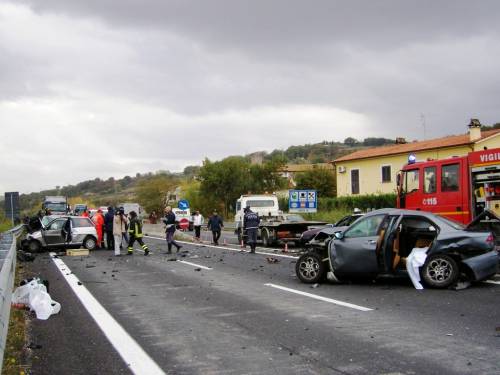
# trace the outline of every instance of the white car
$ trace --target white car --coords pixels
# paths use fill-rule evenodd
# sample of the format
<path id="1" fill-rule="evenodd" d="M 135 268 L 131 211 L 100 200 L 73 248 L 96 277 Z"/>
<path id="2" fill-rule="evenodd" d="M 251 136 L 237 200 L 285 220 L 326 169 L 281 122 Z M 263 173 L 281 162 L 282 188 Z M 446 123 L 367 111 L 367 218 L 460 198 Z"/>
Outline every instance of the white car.
<path id="1" fill-rule="evenodd" d="M 22 242 L 23 248 L 27 248 L 31 252 L 39 252 L 46 249 L 53 248 L 78 248 L 82 246 L 89 250 L 94 250 L 97 245 L 97 234 L 95 226 L 89 218 L 85 217 L 63 216 L 45 216 L 40 223 L 41 228 L 27 234 L 26 239 Z"/>

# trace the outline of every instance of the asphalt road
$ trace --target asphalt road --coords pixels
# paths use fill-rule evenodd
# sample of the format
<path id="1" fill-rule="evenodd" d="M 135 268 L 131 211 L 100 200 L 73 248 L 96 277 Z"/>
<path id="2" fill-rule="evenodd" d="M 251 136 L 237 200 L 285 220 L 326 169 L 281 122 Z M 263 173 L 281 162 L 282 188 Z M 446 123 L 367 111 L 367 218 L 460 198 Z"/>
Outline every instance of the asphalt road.
<path id="1" fill-rule="evenodd" d="M 295 257 L 282 254 L 250 254 L 234 247 L 183 244 L 184 256 L 165 255 L 166 245 L 163 239 L 145 238 L 153 254 L 145 258 L 139 250 L 132 256 L 113 257 L 111 251 L 95 251 L 88 257 L 60 257 L 66 267 L 61 273 L 48 255 L 39 256 L 34 263 L 25 266 L 51 281 L 51 297 L 62 304 L 62 311 L 45 322 L 33 321 L 31 337 L 41 348 L 35 350 L 33 374 L 60 374 L 129 373 L 134 353 L 123 361 L 118 353 L 123 343 L 112 344 L 111 333 L 105 335 L 78 300 L 64 278 L 76 276 L 82 284 L 73 288 L 86 288 L 160 368 L 169 374 L 500 374 L 500 277 L 495 278 L 498 283 L 478 283 L 465 290 L 432 290 L 416 291 L 407 279 L 384 279 L 373 282 L 340 284 L 324 283 L 315 288 L 301 283 L 294 277 Z M 268 263 L 269 256 L 278 259 L 278 263 Z"/>

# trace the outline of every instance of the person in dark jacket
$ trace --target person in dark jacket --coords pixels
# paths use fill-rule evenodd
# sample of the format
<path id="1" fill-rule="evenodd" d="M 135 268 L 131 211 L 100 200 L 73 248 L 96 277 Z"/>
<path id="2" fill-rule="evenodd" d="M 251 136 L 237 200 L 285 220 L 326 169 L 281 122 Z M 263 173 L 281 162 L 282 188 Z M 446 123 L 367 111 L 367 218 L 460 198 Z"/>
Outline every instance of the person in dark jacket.
<path id="1" fill-rule="evenodd" d="M 182 246 L 177 243 L 174 239 L 174 236 L 176 228 L 176 218 L 170 206 L 165 207 L 165 215 L 162 220 L 166 227 L 166 238 L 168 249 L 168 253 L 172 253 L 172 245 L 176 246 L 178 253 Z"/>
<path id="2" fill-rule="evenodd" d="M 212 230 L 213 238 L 213 243 L 218 246 L 218 241 L 221 235 L 221 231 L 224 225 L 222 220 L 218 215 L 217 211 L 215 209 L 213 213 L 213 214 L 210 218 L 207 225 L 208 229 Z"/>
<path id="3" fill-rule="evenodd" d="M 255 253 L 256 246 L 257 240 L 257 233 L 260 221 L 259 214 L 252 212 L 250 206 L 246 206 L 245 210 L 243 227 L 246 232 L 247 236 L 247 241 L 251 248 L 250 252 Z"/>
<path id="4" fill-rule="evenodd" d="M 104 227 L 106 238 L 106 245 L 108 250 L 113 250 L 114 248 L 113 224 L 115 213 L 113 208 L 112 207 L 108 207 L 108 212 L 105 214 L 104 219 Z"/>
<path id="5" fill-rule="evenodd" d="M 133 245 L 136 240 L 141 246 L 145 253 L 144 254 L 145 256 L 149 255 L 149 250 L 147 246 L 142 239 L 143 236 L 142 231 L 142 225 L 140 221 L 137 217 L 136 211 L 132 211 L 129 213 L 130 219 L 128 232 L 130 237 L 128 245 L 128 250 L 127 255 L 133 255 Z"/>

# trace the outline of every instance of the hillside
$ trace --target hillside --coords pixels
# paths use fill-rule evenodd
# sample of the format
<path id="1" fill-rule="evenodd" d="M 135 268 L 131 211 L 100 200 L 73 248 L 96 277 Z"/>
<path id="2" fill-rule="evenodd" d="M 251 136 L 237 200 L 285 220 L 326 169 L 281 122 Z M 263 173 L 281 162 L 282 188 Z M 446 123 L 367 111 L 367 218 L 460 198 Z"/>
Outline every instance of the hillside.
<path id="1" fill-rule="evenodd" d="M 124 201 L 136 201 L 136 192 L 139 185 L 146 183 L 154 178 L 161 176 L 184 179 L 191 179 L 199 173 L 200 166 L 186 166 L 182 173 L 172 173 L 168 171 L 147 172 L 142 174 L 138 173 L 134 176 L 128 176 L 118 179 L 111 177 L 105 180 L 98 178 L 81 182 L 75 185 L 70 185 L 28 194 L 20 194 L 21 210 L 33 213 L 39 208 L 45 195 L 60 195 L 67 196 L 71 205 L 78 203 L 86 203 L 91 206 L 115 205 Z M 367 138 L 363 141 L 359 141 L 353 138 L 348 138 L 343 142 L 335 142 L 325 141 L 321 143 L 291 146 L 284 150 L 276 149 L 269 153 L 263 152 L 257 152 L 244 156 L 250 159 L 257 155 L 264 161 L 268 161 L 278 158 L 285 163 L 299 164 L 304 163 L 324 163 L 329 162 L 341 156 L 367 147 L 372 147 L 394 142 L 384 138 Z"/>

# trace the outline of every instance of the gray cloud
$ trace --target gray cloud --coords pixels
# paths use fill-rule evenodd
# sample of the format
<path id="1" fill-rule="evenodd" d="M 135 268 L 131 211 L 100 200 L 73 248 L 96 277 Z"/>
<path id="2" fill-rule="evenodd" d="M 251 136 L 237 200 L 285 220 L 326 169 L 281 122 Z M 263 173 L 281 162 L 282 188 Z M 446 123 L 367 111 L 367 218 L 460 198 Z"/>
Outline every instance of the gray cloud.
<path id="1" fill-rule="evenodd" d="M 422 138 L 421 113 L 425 114 L 428 138 L 463 132 L 470 117 L 479 117 L 485 124 L 500 121 L 498 107 L 500 85 L 497 63 L 500 54 L 500 28 L 497 21 L 500 8 L 496 1 L 469 2 L 463 1 L 293 1 L 289 0 L 255 1 L 220 0 L 202 1 L 116 1 L 23 0 L 0 2 L 0 124 L 6 137 L 0 146 L 1 155 L 14 155 L 12 162 L 0 161 L 0 168 L 12 170 L 12 178 L 0 182 L 0 190 L 33 189 L 76 182 L 87 178 L 116 176 L 157 169 L 181 170 L 187 163 L 198 163 L 206 156 L 211 158 L 324 140 L 342 140 L 349 135 L 360 138 L 371 136 Z M 38 183 L 23 178 L 11 165 L 21 170 L 25 167 Z M 40 169 L 37 155 L 44 155 L 45 165 Z M 117 143 L 125 150 L 117 154 Z M 74 165 L 75 172 L 66 173 Z"/>

